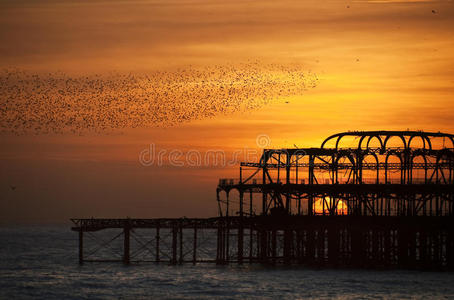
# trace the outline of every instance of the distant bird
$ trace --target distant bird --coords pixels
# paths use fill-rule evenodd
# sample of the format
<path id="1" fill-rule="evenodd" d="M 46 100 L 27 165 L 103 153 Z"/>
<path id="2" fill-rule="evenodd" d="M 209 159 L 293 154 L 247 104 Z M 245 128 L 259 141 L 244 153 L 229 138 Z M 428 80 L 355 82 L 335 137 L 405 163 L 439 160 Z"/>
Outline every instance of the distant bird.
<path id="1" fill-rule="evenodd" d="M 12 191 L 16 190 L 16 186 L 14 186 L 10 185 L 11 190 L 14 190 Z"/>
<path id="2" fill-rule="evenodd" d="M 434 14 L 435 14 L 439 13 L 435 10 L 432 10 L 433 15 Z"/>
<path id="3" fill-rule="evenodd" d="M 359 58 L 356 58 L 356 62 L 359 62 L 360 61 Z"/>
<path id="4" fill-rule="evenodd" d="M 285 101 L 286 104 L 289 104 L 289 101 Z"/>
<path id="5" fill-rule="evenodd" d="M 346 8 L 350 8 L 349 4 L 348 6 L 347 4 Z"/>

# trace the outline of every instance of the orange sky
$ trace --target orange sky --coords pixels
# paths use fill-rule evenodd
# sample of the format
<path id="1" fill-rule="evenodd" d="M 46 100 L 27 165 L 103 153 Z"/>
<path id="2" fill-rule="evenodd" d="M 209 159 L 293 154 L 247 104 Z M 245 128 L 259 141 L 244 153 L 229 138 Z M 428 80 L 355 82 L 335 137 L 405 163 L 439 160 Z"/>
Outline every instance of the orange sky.
<path id="1" fill-rule="evenodd" d="M 223 168 L 211 166 L 197 167 L 142 166 L 138 159 L 140 152 L 152 143 L 160 150 L 223 150 L 230 154 L 234 150 L 256 148 L 256 135 L 265 134 L 271 138 L 271 147 L 318 146 L 329 134 L 349 130 L 395 130 L 416 129 L 453 133 L 454 59 L 454 3 L 450 1 L 126 1 L 68 1 L 64 3 L 49 1 L 1 1 L 0 6 L 0 68 L 16 68 L 40 74 L 59 71 L 79 76 L 111 72 L 147 72 L 199 66 L 225 65 L 256 60 L 264 64 L 299 64 L 304 71 L 318 74 L 318 86 L 301 94 L 275 100 L 257 109 L 217 115 L 212 118 L 204 118 L 167 128 L 152 127 L 119 130 L 112 133 L 57 134 L 21 135 L 4 133 L 0 137 L 0 222 L 63 222 L 70 217 L 147 217 L 210 216 L 216 214 L 215 191 L 218 177 L 237 177 L 236 167 Z M 9 94 L 2 92 L 0 99 L 2 105 Z"/>

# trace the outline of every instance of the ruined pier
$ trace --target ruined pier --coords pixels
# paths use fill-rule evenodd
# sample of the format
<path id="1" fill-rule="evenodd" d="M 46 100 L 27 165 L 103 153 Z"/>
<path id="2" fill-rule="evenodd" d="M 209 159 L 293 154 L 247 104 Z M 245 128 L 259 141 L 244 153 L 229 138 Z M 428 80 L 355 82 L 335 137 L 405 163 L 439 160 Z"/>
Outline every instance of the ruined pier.
<path id="1" fill-rule="evenodd" d="M 454 135 L 416 131 L 368 131 L 364 132 L 343 132 L 329 137 L 317 148 L 264 149 L 259 162 L 241 162 L 238 178 L 220 179 L 216 192 L 219 213 L 217 217 L 202 219 L 183 218 L 179 219 L 73 219 L 73 230 L 79 232 L 79 262 L 111 260 L 96 254 L 104 250 L 126 264 L 139 261 L 166 262 L 171 264 L 212 262 L 219 264 L 239 263 L 296 264 L 319 267 L 454 269 Z M 86 251 L 84 245 L 84 234 L 99 242 L 92 234 L 111 230 L 113 237 Z"/>

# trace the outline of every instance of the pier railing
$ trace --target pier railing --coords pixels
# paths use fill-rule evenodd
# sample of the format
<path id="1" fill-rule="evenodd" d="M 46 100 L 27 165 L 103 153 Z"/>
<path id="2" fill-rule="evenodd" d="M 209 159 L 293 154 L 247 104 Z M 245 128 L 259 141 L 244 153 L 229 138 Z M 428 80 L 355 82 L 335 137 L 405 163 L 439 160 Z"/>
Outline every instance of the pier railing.
<path id="1" fill-rule="evenodd" d="M 392 184 L 397 185 L 401 184 L 412 185 L 435 184 L 450 184 L 438 179 L 438 182 L 431 181 L 424 178 L 415 178 L 411 179 L 411 182 L 402 183 L 402 180 L 399 178 L 390 178 L 385 181 L 383 178 L 378 180 L 374 178 L 363 178 L 359 184 Z M 239 178 L 220 178 L 217 186 L 223 187 L 234 186 L 242 184 L 251 185 L 262 185 L 264 181 L 260 178 L 251 178 L 246 180 L 242 180 Z M 350 180 L 344 179 L 338 179 L 335 183 L 332 179 L 322 178 L 317 181 L 319 182 L 312 183 L 312 185 L 327 184 L 358 184 Z M 288 181 L 291 184 L 304 185 L 308 185 L 310 184 L 308 179 L 298 179 L 298 181 L 292 179 Z M 278 180 L 271 182 L 266 180 L 266 184 L 274 183 L 275 184 L 286 184 L 286 182 L 282 180 Z"/>

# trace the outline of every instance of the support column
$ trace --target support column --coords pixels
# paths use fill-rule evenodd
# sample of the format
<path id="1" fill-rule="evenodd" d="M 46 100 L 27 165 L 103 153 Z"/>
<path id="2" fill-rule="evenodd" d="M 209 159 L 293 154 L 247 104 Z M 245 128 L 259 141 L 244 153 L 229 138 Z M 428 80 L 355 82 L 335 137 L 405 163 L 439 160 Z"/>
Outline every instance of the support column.
<path id="1" fill-rule="evenodd" d="M 183 229 L 182 223 L 180 221 L 179 226 L 179 259 L 179 264 L 182 264 L 183 262 Z"/>
<path id="2" fill-rule="evenodd" d="M 82 265 L 84 261 L 83 254 L 83 232 L 81 228 L 79 231 L 79 264 Z"/>
<path id="3" fill-rule="evenodd" d="M 250 222 L 249 235 L 249 260 L 250 264 L 252 262 L 253 250 L 253 227 L 252 222 Z M 250 202 L 249 217 L 252 218 L 252 214 L 253 196 L 252 189 L 250 192 Z"/>
<path id="4" fill-rule="evenodd" d="M 356 267 L 364 267 L 366 262 L 366 250 L 365 239 L 364 234 L 366 233 L 362 227 L 361 221 L 355 224 L 350 228 L 351 232 L 351 241 L 352 265 Z"/>
<path id="5" fill-rule="evenodd" d="M 277 232 L 276 228 L 273 228 L 271 234 L 271 248 L 272 246 L 271 252 L 272 260 L 273 264 L 275 264 L 277 259 Z"/>
<path id="6" fill-rule="evenodd" d="M 266 162 L 267 160 L 265 156 L 263 156 L 262 176 L 262 215 L 266 215 L 267 211 L 267 193 L 265 192 L 266 180 Z"/>
<path id="7" fill-rule="evenodd" d="M 216 263 L 219 264 L 225 264 L 225 229 L 223 223 L 223 221 L 220 221 L 218 225 L 218 229 L 217 240 L 218 241 L 217 246 L 218 244 L 217 251 L 217 256 Z"/>
<path id="8" fill-rule="evenodd" d="M 259 237 L 260 243 L 260 259 L 262 263 L 263 263 L 267 262 L 268 254 L 268 248 L 267 231 L 263 229 L 257 232 L 260 232 L 260 239 Z"/>
<path id="9" fill-rule="evenodd" d="M 446 250 L 446 260 L 447 266 L 449 270 L 454 270 L 454 234 L 452 228 L 447 230 Z"/>
<path id="10" fill-rule="evenodd" d="M 328 258 L 329 264 L 332 268 L 333 267 L 337 266 L 339 263 L 339 248 L 340 244 L 339 241 L 340 233 L 339 229 L 335 223 L 334 222 L 330 224 L 329 223 L 328 232 Z"/>
<path id="11" fill-rule="evenodd" d="M 243 263 L 243 246 L 244 238 L 243 211 L 243 195 L 244 195 L 243 191 L 240 191 L 239 195 L 240 199 L 240 213 L 239 218 L 240 216 L 238 231 L 238 240 L 237 245 L 238 243 L 238 250 L 237 248 L 238 254 L 238 263 L 241 264 Z"/>
<path id="12" fill-rule="evenodd" d="M 313 185 L 314 183 L 314 159 L 313 155 L 309 155 L 309 169 L 308 180 L 310 185 Z M 312 193 L 308 195 L 308 215 L 311 216 L 313 215 L 313 197 Z"/>
<path id="13" fill-rule="evenodd" d="M 285 229 L 284 232 L 284 250 L 283 248 L 284 262 L 286 264 L 290 264 L 293 257 L 293 230 L 291 229 Z"/>
<path id="14" fill-rule="evenodd" d="M 172 253 L 171 264 L 176 264 L 177 260 L 177 239 L 178 229 L 176 225 L 177 224 L 173 224 L 172 233 Z"/>
<path id="15" fill-rule="evenodd" d="M 224 255 L 224 262 L 227 263 L 229 262 L 230 253 L 229 255 L 230 247 L 230 227 L 229 208 L 229 192 L 227 192 L 226 197 L 227 204 L 226 217 L 226 229 L 224 232 L 225 236 L 224 241 L 225 241 L 225 245 L 224 250 L 225 250 Z"/>
<path id="16" fill-rule="evenodd" d="M 407 267 L 409 258 L 408 252 L 409 248 L 409 230 L 402 225 L 398 228 L 397 235 L 398 233 L 398 263 L 400 267 Z"/>
<path id="17" fill-rule="evenodd" d="M 124 226 L 124 246 L 123 263 L 127 265 L 130 264 L 130 228 L 129 221 L 127 221 Z"/>
<path id="18" fill-rule="evenodd" d="M 193 263 L 195 266 L 196 262 L 197 240 L 197 225 L 194 226 L 194 227 L 193 250 Z"/>
<path id="19" fill-rule="evenodd" d="M 155 258 L 156 262 L 159 262 L 160 260 L 160 254 L 159 256 L 160 248 L 160 226 L 158 222 L 156 229 L 156 254 Z"/>

